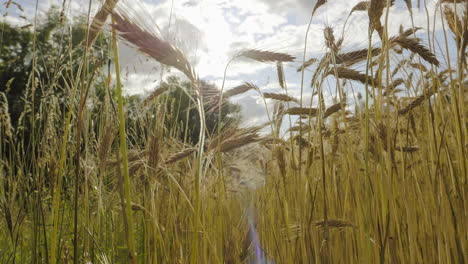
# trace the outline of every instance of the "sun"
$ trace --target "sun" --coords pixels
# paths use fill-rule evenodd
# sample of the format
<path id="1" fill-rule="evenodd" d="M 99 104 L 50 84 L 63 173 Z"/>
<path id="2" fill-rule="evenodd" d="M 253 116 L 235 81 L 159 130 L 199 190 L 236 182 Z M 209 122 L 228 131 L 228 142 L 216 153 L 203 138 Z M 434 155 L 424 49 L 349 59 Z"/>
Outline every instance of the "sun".
<path id="1" fill-rule="evenodd" d="M 190 5 L 182 3 L 173 11 L 177 19 L 182 19 L 188 22 L 198 29 L 200 33 L 199 40 L 200 45 L 193 50 L 188 52 L 196 52 L 197 62 L 196 66 L 199 76 L 220 75 L 219 73 L 223 71 L 225 65 L 229 59 L 231 49 L 231 45 L 234 40 L 234 36 L 232 28 L 234 26 L 229 22 L 227 18 L 232 10 L 226 9 L 217 1 L 201 1 Z M 179 37 L 188 43 L 193 43 L 195 39 L 183 39 L 183 34 Z"/>

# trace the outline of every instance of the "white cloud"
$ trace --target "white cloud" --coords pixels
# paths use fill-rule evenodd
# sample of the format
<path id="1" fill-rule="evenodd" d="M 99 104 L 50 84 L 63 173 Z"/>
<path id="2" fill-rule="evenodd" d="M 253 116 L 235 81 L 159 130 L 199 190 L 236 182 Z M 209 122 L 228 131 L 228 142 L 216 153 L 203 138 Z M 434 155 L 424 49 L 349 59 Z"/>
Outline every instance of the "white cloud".
<path id="1" fill-rule="evenodd" d="M 286 77 L 290 94 L 299 97 L 301 75 L 294 70 L 301 64 L 306 29 L 310 14 L 316 2 L 315 0 L 202 0 L 186 0 L 176 1 L 166 0 L 147 0 L 143 3 L 139 1 L 120 0 L 119 5 L 136 21 L 146 29 L 174 41 L 184 52 L 193 64 L 200 77 L 214 82 L 220 87 L 225 67 L 232 55 L 241 49 L 252 48 L 285 52 L 295 55 L 298 59 L 292 63 L 285 64 Z M 337 40 L 342 34 L 343 24 L 351 8 L 361 0 L 335 1 L 329 1 L 318 9 L 310 29 L 308 41 L 307 59 L 313 56 L 319 58 L 325 52 L 323 30 L 327 26 L 333 27 Z M 123 59 L 123 70 L 128 73 L 125 85 L 131 93 L 152 89 L 155 80 L 160 79 L 159 64 L 121 45 L 121 55 Z M 253 81 L 265 89 L 277 87 L 276 69 L 274 64 L 259 63 L 246 60 L 238 60 L 230 65 L 227 77 L 226 88 L 232 87 L 245 81 Z M 367 33 L 368 21 L 367 12 L 355 12 L 350 18 L 344 32 L 344 52 L 367 47 Z M 410 16 L 403 1 L 396 1 L 396 5 L 390 9 L 389 30 L 390 35 L 397 35 L 400 24 L 404 24 L 407 29 L 411 24 Z M 250 94 L 246 97 L 236 98 L 242 104 L 248 120 L 258 121 L 265 117 L 264 106 L 259 106 L 255 95 Z M 427 28 L 427 21 L 434 21 L 435 0 L 427 3 L 429 18 L 424 9 L 413 8 L 415 26 Z M 67 13 L 86 15 L 88 0 L 68 1 Z M 310 84 L 311 72 L 307 71 L 304 80 L 305 102 L 310 101 Z M 61 6 L 62 0 L 40 0 L 40 12 L 44 12 L 53 4 Z M 31 2 L 24 1 L 29 20 L 34 16 L 34 7 Z M 434 31 L 440 30 L 440 14 L 438 13 Z M 20 23 L 14 15 L 5 19 L 12 23 Z M 372 39 L 375 45 L 379 46 L 379 39 L 376 34 Z M 325 88 L 334 91 L 332 82 Z M 93 11 L 98 7 L 93 1 Z M 426 32 L 422 31 L 419 36 L 425 36 Z"/>

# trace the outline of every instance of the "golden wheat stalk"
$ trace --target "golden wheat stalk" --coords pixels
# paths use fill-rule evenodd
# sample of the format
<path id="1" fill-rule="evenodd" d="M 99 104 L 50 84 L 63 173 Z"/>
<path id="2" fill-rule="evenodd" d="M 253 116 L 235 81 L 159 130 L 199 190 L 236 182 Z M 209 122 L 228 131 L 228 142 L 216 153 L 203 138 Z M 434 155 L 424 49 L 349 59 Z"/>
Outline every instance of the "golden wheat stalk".
<path id="1" fill-rule="evenodd" d="M 94 42 L 101 29 L 108 17 L 110 13 L 112 13 L 118 1 L 119 0 L 106 0 L 94 17 L 92 22 L 90 26 L 88 36 L 86 40 L 86 47 L 90 47 Z"/>
<path id="2" fill-rule="evenodd" d="M 394 80 L 386 89 L 383 94 L 384 95 L 392 94 L 396 93 L 400 91 L 399 89 L 394 89 L 400 85 L 405 83 L 405 81 L 401 78 L 397 78 L 399 79 Z"/>
<path id="3" fill-rule="evenodd" d="M 316 10 L 327 2 L 327 0 L 318 0 L 315 6 L 314 7 L 313 11 L 312 12 L 312 16 L 315 14 Z"/>
<path id="4" fill-rule="evenodd" d="M 360 49 L 362 50 L 357 50 L 345 53 L 341 53 L 336 55 L 336 63 L 338 64 L 342 64 L 345 66 L 350 66 L 354 64 L 358 63 L 366 59 L 368 53 L 368 49 Z M 380 54 L 381 50 L 380 48 L 373 48 L 371 52 L 372 56 L 377 56 Z"/>
<path id="5" fill-rule="evenodd" d="M 446 20 L 450 30 L 451 30 L 455 37 L 457 48 L 461 53 L 461 57 L 466 58 L 465 53 L 468 42 L 468 3 L 463 16 L 461 20 L 458 15 L 449 7 L 444 7 L 444 16 Z"/>
<path id="6" fill-rule="evenodd" d="M 327 218 L 326 223 L 328 227 L 337 228 L 353 227 L 357 227 L 356 225 L 351 222 L 347 220 L 339 219 L 328 219 Z M 314 221 L 315 226 L 320 227 L 324 227 L 325 225 L 325 220 L 320 220 L 315 222 Z"/>
<path id="7" fill-rule="evenodd" d="M 380 19 L 383 13 L 385 6 L 386 1 L 384 0 L 371 0 L 369 5 L 368 12 L 369 22 L 369 26 L 371 30 L 372 31 L 376 30 L 379 34 L 379 35 L 382 39 L 383 32 L 383 28 Z"/>
<path id="8" fill-rule="evenodd" d="M 207 112 L 213 112 L 219 109 L 220 105 L 224 104 L 228 98 L 241 94 L 253 89 L 256 90 L 260 89 L 254 84 L 249 82 L 248 82 L 247 82 L 243 84 L 226 91 L 222 94 L 222 102 L 219 102 L 221 98 L 219 91 L 213 91 L 212 93 L 207 99 L 205 103 L 207 106 Z"/>
<path id="9" fill-rule="evenodd" d="M 370 5 L 370 1 L 361 1 L 352 8 L 348 16 L 350 16 L 353 12 L 360 11 L 367 11 L 369 9 Z"/>
<path id="10" fill-rule="evenodd" d="M 189 80 L 193 83 L 197 83 L 197 77 L 191 65 L 188 61 L 183 53 L 179 49 L 168 42 L 147 31 L 138 25 L 129 20 L 126 16 L 115 13 L 111 15 L 114 19 L 115 23 L 111 25 L 118 31 L 121 37 L 134 46 L 141 52 L 163 64 L 177 69 L 186 75 Z"/>
<path id="11" fill-rule="evenodd" d="M 141 103 L 142 107 L 145 107 L 153 101 L 154 101 L 154 99 L 161 95 L 165 92 L 169 90 L 169 86 L 163 86 L 159 88 L 154 90 L 151 94 L 150 96 L 149 96 Z"/>
<path id="12" fill-rule="evenodd" d="M 128 162 L 130 163 L 134 163 L 142 159 L 143 156 L 147 155 L 147 150 L 133 150 L 135 151 L 131 151 L 128 156 Z M 122 161 L 121 157 L 120 160 L 111 160 L 107 161 L 106 166 L 118 166 Z"/>
<path id="13" fill-rule="evenodd" d="M 250 138 L 258 136 L 258 132 L 264 128 L 271 125 L 274 122 L 266 122 L 266 123 L 256 126 L 244 128 L 230 127 L 223 130 L 222 135 L 220 135 L 220 141 L 225 143 L 224 147 L 229 149 L 229 142 L 232 142 L 238 140 Z M 212 150 L 217 149 L 219 140 L 218 136 L 216 136 L 207 143 L 207 149 L 211 151 Z"/>
<path id="14" fill-rule="evenodd" d="M 286 110 L 285 109 L 285 114 L 294 115 L 316 116 L 318 113 L 318 109 L 316 108 L 297 107 L 296 107 L 293 107 Z"/>
<path id="15" fill-rule="evenodd" d="M 454 4 L 463 3 L 467 3 L 467 0 L 441 0 L 441 3 L 447 3 L 451 4 L 456 3 Z"/>
<path id="16" fill-rule="evenodd" d="M 345 20 L 343 27 L 342 33 L 342 37 L 344 37 L 344 34 L 347 23 L 349 19 L 354 12 L 361 11 L 367 11 L 370 5 L 370 1 L 361 1 L 352 8 Z"/>
<path id="17" fill-rule="evenodd" d="M 310 127 L 309 125 L 302 123 L 299 125 L 293 126 L 288 129 L 287 131 L 290 132 L 288 131 L 294 132 L 301 131 L 302 128 L 302 131 L 307 131 Z"/>
<path id="18" fill-rule="evenodd" d="M 255 84 L 248 82 L 247 82 L 243 84 L 226 91 L 226 92 L 223 93 L 223 98 L 227 98 L 244 93 L 250 90 L 255 89 L 253 90 L 258 90 L 258 88 Z"/>
<path id="19" fill-rule="evenodd" d="M 355 70 L 343 67 L 334 67 L 326 74 L 329 75 L 333 75 L 337 78 L 347 79 L 351 80 L 358 81 L 364 84 L 366 83 L 366 78 L 369 85 L 377 85 L 377 84 L 371 76 L 367 76 Z"/>
<path id="20" fill-rule="evenodd" d="M 395 147 L 395 150 L 402 152 L 412 153 L 418 151 L 420 148 L 417 146 L 408 146 L 404 147 Z"/>
<path id="21" fill-rule="evenodd" d="M 407 37 L 411 36 L 412 35 L 423 28 L 420 27 L 412 27 L 408 29 L 404 30 L 403 26 L 401 25 L 400 24 L 399 32 L 400 36 Z"/>
<path id="22" fill-rule="evenodd" d="M 6 96 L 4 92 L 0 92 L 0 127 L 2 131 L 4 131 L 2 134 L 7 138 L 11 138 L 13 134 L 13 126 L 12 126 L 9 112 L 8 101 Z"/>
<path id="23" fill-rule="evenodd" d="M 394 77 L 399 71 L 408 61 L 405 59 L 400 61 L 399 62 L 397 65 L 393 70 L 391 74 L 391 77 Z"/>
<path id="24" fill-rule="evenodd" d="M 332 50 L 336 50 L 336 47 L 334 33 L 332 28 L 328 26 L 326 26 L 323 31 L 324 35 L 325 43 L 326 47 Z"/>
<path id="25" fill-rule="evenodd" d="M 408 63 L 408 67 L 409 66 L 417 70 L 421 70 L 423 72 L 427 72 L 428 70 L 425 65 L 424 65 L 421 63 Z"/>
<path id="26" fill-rule="evenodd" d="M 197 151 L 197 148 L 188 148 L 174 154 L 168 158 L 165 162 L 165 164 L 170 164 L 185 158 L 189 156 L 196 151 Z"/>
<path id="27" fill-rule="evenodd" d="M 285 89 L 285 80 L 284 69 L 282 63 L 283 62 L 277 62 L 277 70 L 278 80 L 281 88 Z"/>
<path id="28" fill-rule="evenodd" d="M 289 96 L 285 94 L 273 93 L 263 93 L 263 96 L 266 98 L 280 101 L 285 102 L 294 102 L 298 103 L 298 101 L 296 98 Z"/>
<path id="29" fill-rule="evenodd" d="M 312 145 L 308 140 L 304 138 L 299 135 L 296 135 L 293 139 L 296 144 L 307 148 L 311 147 Z"/>
<path id="30" fill-rule="evenodd" d="M 345 103 L 336 103 L 326 109 L 323 115 L 323 117 L 324 119 L 328 117 L 342 109 L 345 105 Z"/>
<path id="31" fill-rule="evenodd" d="M 371 31 L 376 30 L 378 33 L 381 39 L 382 39 L 383 35 L 383 27 L 380 20 L 383 14 L 383 11 L 386 6 L 387 2 L 387 0 L 371 0 L 369 6 L 368 10 L 369 22 L 369 26 L 371 30 Z M 393 6 L 395 0 L 391 0 L 390 2 L 390 6 Z"/>
<path id="32" fill-rule="evenodd" d="M 295 58 L 295 57 L 285 53 L 281 53 L 277 52 L 260 50 L 256 49 L 250 49 L 241 52 L 235 57 L 243 57 L 247 58 L 261 62 L 292 62 Z"/>
<path id="33" fill-rule="evenodd" d="M 436 66 L 439 66 L 439 62 L 434 54 L 428 49 L 421 44 L 419 43 L 418 39 L 414 38 L 411 38 L 403 36 L 396 36 L 398 37 L 393 37 L 389 39 L 390 43 L 397 44 L 401 47 L 410 51 L 417 54 L 426 61 Z"/>
<path id="34" fill-rule="evenodd" d="M 161 136 L 156 133 L 152 135 L 151 136 L 147 144 L 146 148 L 148 152 L 148 166 L 153 169 L 155 170 L 158 166 L 160 162 L 161 158 Z"/>
<path id="35" fill-rule="evenodd" d="M 274 107 L 273 118 L 275 125 L 275 126 L 279 132 L 283 120 L 284 114 L 285 104 L 280 101 L 279 102 L 275 102 Z M 294 97 L 293 99 L 295 99 Z"/>
<path id="36" fill-rule="evenodd" d="M 399 115 L 403 115 L 409 112 L 415 108 L 421 105 L 424 101 L 424 100 L 428 99 L 435 93 L 433 89 L 430 89 L 425 93 L 417 97 L 412 101 L 404 108 L 398 111 L 398 112 Z"/>
<path id="37" fill-rule="evenodd" d="M 233 150 L 244 146 L 258 141 L 260 140 L 260 137 L 256 134 L 258 133 L 251 133 L 244 135 L 233 138 L 230 138 L 225 140 L 221 142 L 220 151 L 223 152 L 228 152 Z"/>
<path id="38" fill-rule="evenodd" d="M 316 58 L 312 58 L 310 59 L 303 63 L 304 64 L 300 66 L 297 70 L 297 72 L 300 72 L 304 70 L 308 67 L 312 65 L 318 61 Z"/>
<path id="39" fill-rule="evenodd" d="M 104 126 L 103 132 L 100 133 L 99 142 L 98 140 L 97 156 L 100 162 L 100 164 L 105 164 L 112 146 L 112 144 L 117 134 L 112 124 L 107 124 L 109 125 Z"/>

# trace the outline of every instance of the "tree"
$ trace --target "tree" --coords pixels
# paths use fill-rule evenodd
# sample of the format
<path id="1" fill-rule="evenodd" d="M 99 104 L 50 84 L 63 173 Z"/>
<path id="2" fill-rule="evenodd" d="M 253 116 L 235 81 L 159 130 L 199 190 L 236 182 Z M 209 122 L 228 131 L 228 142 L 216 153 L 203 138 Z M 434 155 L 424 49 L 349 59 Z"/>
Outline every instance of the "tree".
<path id="1" fill-rule="evenodd" d="M 48 12 L 45 20 L 33 32 L 26 28 L 20 28 L 4 23 L 0 23 L 1 36 L 0 43 L 0 92 L 5 93 L 8 101 L 10 115 L 13 125 L 16 126 L 21 114 L 30 106 L 34 96 L 34 111 L 38 114 L 39 102 L 48 103 L 48 96 L 52 95 L 60 99 L 60 111 L 66 111 L 71 103 L 68 99 L 70 94 L 70 90 L 77 75 L 79 65 L 84 55 L 84 48 L 81 44 L 86 37 L 86 23 L 85 18 L 78 18 L 76 23 L 69 27 L 57 8 L 53 6 Z M 166 101 L 165 129 L 184 142 L 194 144 L 198 142 L 200 127 L 200 119 L 198 111 L 193 101 L 194 94 L 190 94 L 193 90 L 190 83 L 173 76 L 161 85 L 161 87 L 171 87 L 170 91 L 159 99 Z M 96 40 L 86 65 L 89 71 L 101 68 L 108 46 L 104 36 Z M 240 119 L 240 106 L 227 102 L 222 107 L 221 126 L 238 123 Z M 216 132 L 218 127 L 218 112 L 206 106 L 206 127 L 208 135 Z M 102 101 L 106 92 L 105 80 L 97 80 L 93 85 L 95 100 Z M 142 100 L 137 96 L 127 96 L 126 101 L 127 114 L 131 119 L 132 113 Z M 214 85 L 201 81 L 204 93 L 205 102 L 209 101 L 211 95 L 218 95 L 219 91 Z M 28 141 L 28 119 L 21 125 L 26 133 L 24 140 Z M 100 104 L 93 104 L 91 111 L 93 115 L 97 114 Z M 33 96 L 31 93 L 33 84 L 35 85 Z M 33 64 L 33 55 L 38 59 Z M 134 139 L 134 144 L 139 144 L 138 139 Z M 34 71 L 34 84 L 31 78 Z M 111 97 L 115 96 L 111 88 Z M 133 123 L 129 119 L 128 126 Z M 78 95 L 74 100 L 80 100 Z"/>
<path id="2" fill-rule="evenodd" d="M 172 133 L 178 138 L 183 141 L 191 144 L 195 144 L 199 141 L 200 123 L 200 116 L 196 106 L 193 100 L 193 90 L 190 82 L 181 80 L 174 76 L 170 76 L 167 81 L 162 84 L 160 88 L 168 87 L 170 92 L 159 99 L 162 101 L 167 101 L 166 108 L 165 128 Z M 209 104 L 210 98 L 219 94 L 219 90 L 215 86 L 204 81 L 201 81 L 201 88 L 203 86 L 205 107 L 206 122 L 205 126 L 209 135 L 216 135 L 218 124 L 222 127 L 229 125 L 238 125 L 241 118 L 240 105 L 234 104 L 230 102 L 225 102 L 222 107 L 221 124 L 218 123 L 218 117 L 219 113 L 218 108 L 212 108 L 213 104 Z"/>
<path id="3" fill-rule="evenodd" d="M 30 31 L 23 29 L 15 28 L 6 23 L 0 23 L 0 26 L 2 30 L 2 37 L 0 41 L 0 92 L 5 92 L 9 103 L 10 116 L 15 122 L 22 111 L 21 100 L 21 96 L 27 84 L 30 69 L 30 65 L 28 56 L 31 52 L 32 33 Z"/>
<path id="4" fill-rule="evenodd" d="M 6 94 L 9 105 L 9 110 L 12 121 L 14 125 L 25 108 L 25 100 L 30 100 L 31 88 L 34 84 L 34 98 L 39 99 L 49 90 L 58 96 L 67 96 L 68 92 L 64 87 L 70 86 L 70 82 L 76 75 L 78 67 L 84 52 L 82 42 L 86 36 L 86 24 L 84 18 L 78 18 L 78 22 L 74 23 L 70 30 L 66 24 L 66 19 L 60 16 L 60 12 L 56 7 L 52 7 L 47 13 L 46 20 L 37 27 L 34 32 L 27 28 L 19 28 L 6 23 L 0 22 L 1 37 L 0 42 L 0 91 Z M 88 68 L 96 67 L 98 62 L 102 57 L 100 50 L 104 49 L 107 45 L 102 38 L 96 41 L 93 57 L 89 55 Z M 35 81 L 31 79 L 34 70 Z M 37 58 L 33 64 L 33 57 Z M 35 109 L 39 106 L 35 105 Z"/>

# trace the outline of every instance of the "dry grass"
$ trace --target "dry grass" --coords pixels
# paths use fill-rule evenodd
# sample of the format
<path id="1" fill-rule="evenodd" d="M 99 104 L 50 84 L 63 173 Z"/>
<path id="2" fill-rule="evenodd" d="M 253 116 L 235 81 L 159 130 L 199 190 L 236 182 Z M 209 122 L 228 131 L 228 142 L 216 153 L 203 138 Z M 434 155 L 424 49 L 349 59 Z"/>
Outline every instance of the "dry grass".
<path id="1" fill-rule="evenodd" d="M 324 5 L 327 1 L 328 0 L 318 0 L 315 5 L 313 9 L 311 17 L 312 16 L 313 16 L 317 10 L 319 8 Z"/>
<path id="2" fill-rule="evenodd" d="M 168 91 L 170 87 L 166 86 L 167 87 L 162 87 L 154 90 L 142 103 L 142 107 L 146 107 L 147 106 L 152 102 L 159 96 L 163 94 L 164 92 Z"/>
<path id="3" fill-rule="evenodd" d="M 191 81 L 196 81 L 197 79 L 196 75 L 191 65 L 182 52 L 170 43 L 153 34 L 148 32 L 133 22 L 123 15 L 113 13 L 112 16 L 116 22 L 112 26 L 119 32 L 120 36 L 134 46 L 141 52 L 149 56 L 159 62 L 168 66 L 176 68 L 186 75 Z"/>
<path id="4" fill-rule="evenodd" d="M 461 18 L 456 14 L 451 7 L 445 6 L 443 9 L 444 15 L 449 27 L 450 31 L 454 34 L 457 47 L 461 54 L 461 58 L 466 58 L 466 48 L 468 44 L 468 11 L 466 7 L 463 14 Z M 466 60 L 463 61 L 466 63 Z"/>
<path id="5" fill-rule="evenodd" d="M 318 109 L 316 108 L 297 107 L 296 107 L 292 107 L 288 109 L 283 113 L 290 115 L 295 115 L 316 116 L 318 113 Z"/>
<path id="6" fill-rule="evenodd" d="M 366 11 L 368 10 L 370 5 L 370 1 L 361 1 L 352 8 L 349 14 L 349 17 L 353 12 L 360 11 Z"/>
<path id="7" fill-rule="evenodd" d="M 250 134 L 243 135 L 236 137 L 230 138 L 223 141 L 221 143 L 220 151 L 223 152 L 228 152 L 252 143 L 259 141 L 261 138 L 255 133 L 248 133 Z"/>
<path id="8" fill-rule="evenodd" d="M 236 56 L 239 57 L 243 57 L 247 58 L 261 62 L 292 62 L 295 58 L 295 57 L 285 53 L 276 52 L 253 49 L 249 49 L 241 52 Z"/>
<path id="9" fill-rule="evenodd" d="M 371 76 L 367 76 L 355 70 L 343 67 L 335 67 L 329 71 L 327 75 L 334 75 L 338 78 L 348 79 L 351 80 L 358 81 L 363 84 L 369 83 L 370 84 L 374 83 L 376 86 L 377 84 L 373 79 Z"/>
<path id="10" fill-rule="evenodd" d="M 189 156 L 194 153 L 197 149 L 195 148 L 188 148 L 176 153 L 169 157 L 167 159 L 165 162 L 166 164 L 170 164 L 183 159 Z"/>
<path id="11" fill-rule="evenodd" d="M 302 71 L 308 67 L 312 65 L 318 61 L 316 58 L 312 58 L 303 63 L 303 65 L 297 69 L 297 72 L 301 72 Z"/>
<path id="12" fill-rule="evenodd" d="M 312 88 L 296 98 L 288 95 L 290 64 L 296 58 L 286 53 L 253 49 L 242 51 L 233 58 L 243 57 L 259 62 L 274 62 L 282 93 L 267 93 L 250 81 L 223 92 L 199 79 L 184 53 L 161 36 L 150 33 L 129 17 L 112 11 L 115 1 L 106 1 L 95 17 L 89 35 L 91 40 L 98 34 L 107 15 L 111 13 L 115 21 L 111 26 L 118 31 L 121 38 L 150 58 L 182 72 L 193 83 L 189 95 L 197 94 L 197 107 L 212 111 L 235 96 L 254 90 L 274 103 L 273 111 L 269 100 L 264 101 L 270 122 L 244 128 L 234 124 L 220 126 L 218 131 L 210 131 L 196 120 L 191 120 L 185 109 L 170 108 L 172 102 L 181 99 L 171 97 L 167 86 L 158 87 L 151 95 L 125 108 L 125 138 L 129 146 L 128 158 L 131 202 L 124 195 L 121 171 L 124 160 L 119 151 L 118 129 L 121 120 L 117 119 L 110 72 L 102 71 L 103 81 L 95 85 L 91 74 L 85 73 L 83 82 L 91 87 L 88 102 L 66 97 L 60 98 L 50 92 L 36 101 L 36 108 L 31 109 L 31 86 L 23 99 L 26 106 L 15 126 L 10 119 L 9 91 L 0 94 L 0 238 L 0 263 L 48 263 L 52 225 L 53 192 L 63 193 L 57 224 L 59 232 L 57 263 L 129 263 L 129 254 L 126 243 L 131 232 L 135 239 L 135 263 L 264 263 L 330 263 L 467 263 L 468 241 L 466 236 L 467 154 L 466 68 L 458 61 L 448 63 L 451 58 L 440 46 L 447 45 L 429 28 L 400 28 L 400 35 L 388 38 L 385 33 L 384 13 L 388 0 L 372 0 L 359 3 L 342 14 L 367 10 L 371 29 L 378 31 L 386 46 L 369 41 L 367 47 L 344 52 L 346 40 L 335 38 L 332 25 L 323 31 L 324 51 L 320 59 L 306 59 L 297 71 L 303 73 L 313 65 Z M 441 1 L 443 15 L 451 32 L 447 52 L 456 45 L 458 57 L 466 51 L 466 13 L 454 12 L 453 2 L 462 3 L 466 1 Z M 79 105 L 83 106 L 81 131 L 71 122 L 62 175 L 58 174 L 60 147 L 68 111 L 78 118 Z M 44 78 L 37 78 L 37 88 L 59 87 L 67 93 L 76 88 L 67 82 L 75 77 L 67 69 L 60 73 L 68 81 L 47 83 Z M 198 144 L 192 144 L 184 137 L 193 126 L 202 126 Z M 133 229 L 129 230 L 128 218 L 122 218 L 127 200 L 133 215 Z M 45 66 L 34 70 L 35 76 L 51 74 Z M 327 2 L 318 0 L 310 17 Z M 64 56 L 63 65 L 73 65 L 72 56 Z M 58 176 L 63 177 L 63 185 L 57 185 Z M 429 35 L 424 44 L 418 37 Z M 183 116 L 184 125 L 178 123 L 178 116 Z M 312 93 L 311 102 L 303 100 Z M 412 1 L 405 1 L 409 10 Z"/>
<path id="13" fill-rule="evenodd" d="M 250 90 L 258 90 L 258 88 L 255 84 L 251 83 L 245 83 L 241 85 L 240 85 L 229 90 L 223 93 L 223 98 L 229 98 L 246 92 Z"/>
<path id="14" fill-rule="evenodd" d="M 357 50 L 345 53 L 340 53 L 336 55 L 336 63 L 338 64 L 342 64 L 345 66 L 350 66 L 357 63 L 361 62 L 366 59 L 367 59 L 368 50 L 366 49 L 360 49 L 362 50 Z M 373 48 L 371 52 L 372 56 L 377 56 L 380 54 L 381 50 L 380 48 Z"/>
<path id="15" fill-rule="evenodd" d="M 399 37 L 393 37 L 389 39 L 390 42 L 395 43 L 399 45 L 403 48 L 407 49 L 419 55 L 425 60 L 430 63 L 436 66 L 439 66 L 439 62 L 435 55 L 425 47 L 419 43 L 418 39 L 401 36 L 397 36 Z"/>
<path id="16" fill-rule="evenodd" d="M 285 94 L 273 93 L 263 93 L 263 96 L 266 98 L 280 101 L 285 102 L 294 102 L 298 103 L 298 101 L 296 98 L 289 96 Z"/>
<path id="17" fill-rule="evenodd" d="M 381 17 L 383 13 L 387 1 L 383 0 L 371 0 L 369 6 L 368 10 L 369 22 L 369 26 L 372 31 L 375 30 L 379 33 L 379 35 L 382 39 L 383 32 L 383 28 L 381 22 Z"/>
<path id="18" fill-rule="evenodd" d="M 342 109 L 346 106 L 346 103 L 336 103 L 326 109 L 323 115 L 323 118 L 326 118 L 337 112 Z"/>
<path id="19" fill-rule="evenodd" d="M 118 0 L 106 0 L 94 17 L 90 25 L 90 27 L 87 38 L 85 43 L 87 47 L 91 47 L 97 37 L 110 14 L 114 12 L 113 11 L 115 7 L 118 2 Z"/>
<path id="20" fill-rule="evenodd" d="M 2 129 L 2 134 L 6 139 L 11 138 L 13 134 L 13 129 L 10 118 L 9 111 L 8 102 L 7 98 L 3 92 L 0 92 L 0 126 Z"/>
<path id="21" fill-rule="evenodd" d="M 278 80 L 281 88 L 284 89 L 285 89 L 286 85 L 285 83 L 285 79 L 284 70 L 282 62 L 277 62 L 277 70 Z"/>
<path id="22" fill-rule="evenodd" d="M 338 219 L 327 219 L 327 223 L 326 223 L 329 227 L 336 228 L 355 227 L 357 227 L 351 222 L 346 220 Z M 325 220 L 320 220 L 313 223 L 315 224 L 315 225 L 320 227 L 324 227 L 325 225 Z"/>
<path id="23" fill-rule="evenodd" d="M 406 114 L 415 108 L 421 105 L 424 101 L 429 99 L 435 92 L 433 89 L 430 89 L 423 94 L 417 97 L 413 100 L 406 106 L 398 111 L 398 115 L 402 115 Z"/>

